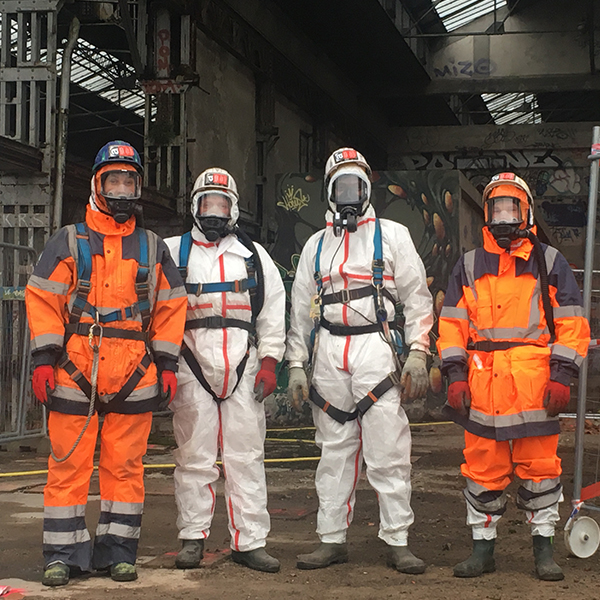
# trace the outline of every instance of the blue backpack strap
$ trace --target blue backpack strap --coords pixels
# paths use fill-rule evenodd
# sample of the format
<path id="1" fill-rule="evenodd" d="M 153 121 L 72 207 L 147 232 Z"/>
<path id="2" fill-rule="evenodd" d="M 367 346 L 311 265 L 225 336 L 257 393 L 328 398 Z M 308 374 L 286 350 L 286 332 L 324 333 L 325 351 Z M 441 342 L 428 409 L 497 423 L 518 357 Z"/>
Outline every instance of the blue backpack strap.
<path id="1" fill-rule="evenodd" d="M 376 217 L 375 224 L 375 231 L 373 240 L 374 248 L 374 252 L 372 264 L 372 282 L 375 289 L 374 294 L 375 309 L 378 321 L 382 323 L 386 321 L 388 316 L 383 301 L 383 286 L 384 280 L 383 276 L 385 264 L 383 257 L 383 251 L 382 236 L 380 220 Z"/>
<path id="2" fill-rule="evenodd" d="M 178 269 L 183 280 L 185 282 L 187 278 L 188 272 L 188 268 L 189 260 L 192 244 L 193 243 L 192 239 L 191 230 L 181 236 L 180 240 L 179 261 L 179 265 Z"/>
<path id="3" fill-rule="evenodd" d="M 186 283 L 186 292 L 198 295 L 206 293 L 238 292 L 250 291 L 258 287 L 255 278 L 245 278 L 245 279 L 226 282 L 196 283 L 197 284 Z"/>
<path id="4" fill-rule="evenodd" d="M 135 288 L 138 300 L 138 308 L 140 312 L 142 320 L 142 332 L 147 329 L 151 319 L 151 309 L 149 297 L 149 285 L 148 281 L 149 275 L 149 258 L 148 235 L 146 230 L 141 228 L 136 228 L 139 248 L 138 267 L 136 278 Z"/>
<path id="5" fill-rule="evenodd" d="M 78 254 L 77 261 L 77 285 L 75 291 L 75 298 L 69 319 L 71 323 L 78 323 L 84 311 L 89 312 L 95 319 L 96 313 L 95 308 L 89 304 L 87 300 L 91 289 L 92 257 L 91 249 L 89 241 L 89 232 L 86 223 L 75 223 Z"/>
<path id="6" fill-rule="evenodd" d="M 372 265 L 373 281 L 374 285 L 383 285 L 383 273 L 385 264 L 383 258 L 382 237 L 380 220 L 376 217 L 375 224 L 375 230 L 373 242 L 374 244 L 374 252 Z"/>
<path id="7" fill-rule="evenodd" d="M 321 273 L 320 268 L 320 260 L 322 249 L 325 231 L 319 240 L 315 257 L 315 265 L 314 278 L 316 282 L 317 287 L 317 291 L 320 296 L 323 288 L 323 282 Z"/>

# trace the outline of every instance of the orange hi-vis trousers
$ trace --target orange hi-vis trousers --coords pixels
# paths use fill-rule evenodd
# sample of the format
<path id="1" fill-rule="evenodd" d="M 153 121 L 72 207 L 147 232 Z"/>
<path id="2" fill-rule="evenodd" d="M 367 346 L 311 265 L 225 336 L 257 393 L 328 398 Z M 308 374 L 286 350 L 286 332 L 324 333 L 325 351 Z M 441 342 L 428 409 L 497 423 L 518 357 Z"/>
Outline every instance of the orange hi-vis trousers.
<path id="1" fill-rule="evenodd" d="M 93 548 L 85 522 L 85 510 L 90 482 L 93 471 L 93 461 L 98 431 L 98 414 L 93 416 L 86 431 L 72 455 L 64 462 L 57 462 L 50 456 L 48 479 L 44 491 L 44 528 L 43 551 L 46 566 L 59 561 L 83 571 L 106 568 L 120 562 L 135 563 L 143 510 L 144 492 L 142 458 L 146 452 L 152 417 L 152 412 L 137 414 L 109 413 L 105 416 L 101 432 L 101 446 L 99 468 L 101 511 Z M 48 425 L 50 439 L 54 453 L 59 459 L 67 454 L 82 430 L 87 417 L 50 411 Z"/>
<path id="2" fill-rule="evenodd" d="M 523 480 L 530 480 L 536 482 L 549 479 L 555 479 L 561 475 L 561 460 L 557 455 L 558 435 L 541 436 L 520 438 L 509 441 L 499 441 L 477 436 L 465 431 L 465 446 L 464 455 L 466 462 L 460 467 L 463 475 L 488 490 L 503 490 L 510 484 L 514 475 Z"/>
<path id="3" fill-rule="evenodd" d="M 496 535 L 496 527 L 506 508 L 507 496 L 505 491 L 515 475 L 521 479 L 516 498 L 517 506 L 526 512 L 527 522 L 532 526 L 532 535 L 553 536 L 556 523 L 559 519 L 558 504 L 562 498 L 562 486 L 560 482 L 561 462 L 557 455 L 558 435 L 539 436 L 520 438 L 508 441 L 498 441 L 465 432 L 465 446 L 464 455 L 466 463 L 461 466 L 461 471 L 466 479 L 465 497 L 467 501 L 467 524 L 472 526 L 474 539 L 493 539 Z"/>

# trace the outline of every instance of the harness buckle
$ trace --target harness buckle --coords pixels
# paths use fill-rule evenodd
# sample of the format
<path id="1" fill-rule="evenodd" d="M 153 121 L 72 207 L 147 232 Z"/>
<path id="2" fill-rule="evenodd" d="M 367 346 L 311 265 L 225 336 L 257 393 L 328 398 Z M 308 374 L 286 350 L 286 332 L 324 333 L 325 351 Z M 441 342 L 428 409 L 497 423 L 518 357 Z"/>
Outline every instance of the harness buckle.
<path id="1" fill-rule="evenodd" d="M 349 303 L 351 299 L 350 294 L 350 290 L 346 289 L 343 289 L 339 292 L 341 296 L 341 303 L 343 304 L 347 304 Z"/>
<path id="2" fill-rule="evenodd" d="M 88 342 L 90 347 L 95 351 L 99 349 L 101 345 L 102 341 L 103 333 L 103 328 L 99 322 L 99 315 L 100 314 L 96 313 L 96 319 L 90 326 L 88 334 Z M 94 337 L 98 337 L 98 342 L 96 345 L 94 342 Z"/>
<path id="3" fill-rule="evenodd" d="M 393 384 L 397 386 L 400 385 L 401 377 L 401 373 L 397 370 L 392 372 L 388 374 L 388 376 L 390 380 Z"/>

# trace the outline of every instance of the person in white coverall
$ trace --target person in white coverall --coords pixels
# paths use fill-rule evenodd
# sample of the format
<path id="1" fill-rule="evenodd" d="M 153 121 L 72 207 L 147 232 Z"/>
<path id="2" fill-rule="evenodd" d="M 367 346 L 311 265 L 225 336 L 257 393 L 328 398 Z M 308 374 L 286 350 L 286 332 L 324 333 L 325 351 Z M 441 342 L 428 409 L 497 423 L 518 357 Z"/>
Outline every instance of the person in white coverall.
<path id="1" fill-rule="evenodd" d="M 187 321 L 179 367 L 177 393 L 172 403 L 174 433 L 178 447 L 175 453 L 176 467 L 174 475 L 179 534 L 183 544 L 175 562 L 179 568 L 198 568 L 203 553 L 204 540 L 209 534 L 215 506 L 216 483 L 220 473 L 216 464 L 219 447 L 223 464 L 224 485 L 233 561 L 260 571 L 277 572 L 281 564 L 264 550 L 270 526 L 264 465 L 265 413 L 262 400 L 276 388 L 275 365 L 282 359 L 285 347 L 285 292 L 280 274 L 267 252 L 236 227 L 239 212 L 237 187 L 231 175 L 222 169 L 212 168 L 199 175 L 192 192 L 192 212 L 195 223 L 190 233 L 165 240 L 186 284 L 188 295 Z"/>
<path id="2" fill-rule="evenodd" d="M 316 441 L 322 453 L 316 474 L 316 487 L 319 499 L 317 530 L 321 543 L 315 551 L 298 557 L 298 569 L 314 569 L 348 561 L 346 534 L 354 514 L 355 492 L 364 457 L 368 479 L 378 495 L 380 510 L 379 536 L 389 547 L 388 565 L 402 572 L 416 574 L 424 572 L 425 564 L 408 550 L 408 529 L 414 520 L 411 506 L 410 461 L 411 439 L 408 420 L 401 404 L 401 395 L 409 399 L 423 397 L 428 387 L 426 360 L 429 347 L 428 334 L 433 322 L 432 299 L 427 287 L 424 267 L 405 225 L 377 218 L 370 202 L 370 168 L 363 156 L 352 148 L 342 148 L 332 154 L 326 164 L 325 185 L 329 207 L 326 228 L 313 235 L 303 248 L 293 284 L 291 319 L 286 355 L 290 370 L 290 389 L 295 407 L 310 396 L 316 430 Z M 389 327 L 394 318 L 396 302 L 402 303 L 406 320 L 405 338 L 411 350 L 402 371 L 394 343 L 395 331 Z M 310 388 L 304 371 L 312 348 L 312 376 Z"/>

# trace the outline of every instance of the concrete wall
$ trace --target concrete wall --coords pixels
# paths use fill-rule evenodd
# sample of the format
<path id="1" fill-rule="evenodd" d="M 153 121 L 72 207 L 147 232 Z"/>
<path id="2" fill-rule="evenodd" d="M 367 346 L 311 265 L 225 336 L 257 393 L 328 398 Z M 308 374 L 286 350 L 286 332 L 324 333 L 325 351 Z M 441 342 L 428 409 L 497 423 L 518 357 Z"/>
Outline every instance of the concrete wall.
<path id="1" fill-rule="evenodd" d="M 553 74 L 588 74 L 590 69 L 588 39 L 583 24 L 589 12 L 589 3 L 580 1 L 544 0 L 507 18 L 504 26 L 506 34 L 489 36 L 451 37 L 446 39 L 434 54 L 428 67 L 433 79 L 521 76 L 535 76 Z M 489 14 L 459 31 L 483 32 L 492 24 L 493 16 Z M 518 32 L 542 32 L 535 34 L 527 34 Z"/>
<path id="2" fill-rule="evenodd" d="M 255 87 L 253 73 L 232 55 L 201 32 L 197 31 L 197 54 L 196 69 L 199 74 L 200 88 L 193 88 L 188 92 L 186 102 L 188 143 L 188 167 L 192 183 L 205 168 L 216 166 L 228 169 L 236 180 L 240 194 L 240 208 L 254 214 L 255 208 L 256 143 L 255 130 Z"/>
<path id="3" fill-rule="evenodd" d="M 583 265 L 589 173 L 589 153 L 593 123 L 558 123 L 541 125 L 489 126 L 410 128 L 392 130 L 388 160 L 390 168 L 428 170 L 460 170 L 478 190 L 482 191 L 492 175 L 505 170 L 514 171 L 528 182 L 536 201 L 535 211 L 536 219 L 548 240 L 563 253 L 571 264 L 579 268 Z"/>

